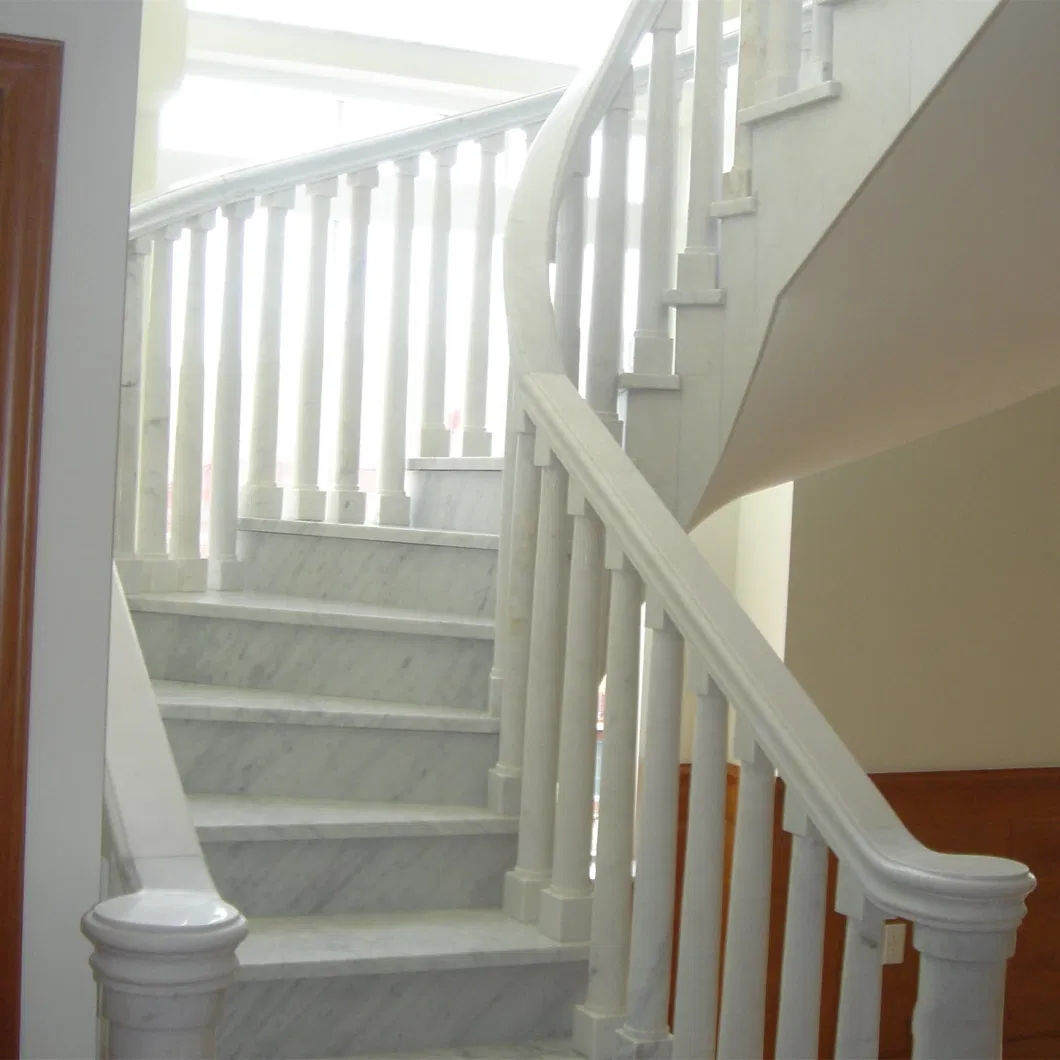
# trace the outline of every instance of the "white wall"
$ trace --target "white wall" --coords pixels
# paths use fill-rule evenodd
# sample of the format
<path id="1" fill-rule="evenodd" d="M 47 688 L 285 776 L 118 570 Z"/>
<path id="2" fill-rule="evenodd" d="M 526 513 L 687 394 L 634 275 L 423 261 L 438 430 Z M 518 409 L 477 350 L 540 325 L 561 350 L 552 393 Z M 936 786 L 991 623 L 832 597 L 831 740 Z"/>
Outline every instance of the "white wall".
<path id="1" fill-rule="evenodd" d="M 125 255 L 140 21 L 140 0 L 98 3 L 81 0 L 1 2 L 0 32 L 65 41 L 58 177 L 48 330 L 32 667 L 23 950 L 22 1057 L 89 1058 L 95 1051 L 95 994 L 78 920 L 97 898 L 100 878 L 100 832 L 110 595 L 110 562 Z"/>

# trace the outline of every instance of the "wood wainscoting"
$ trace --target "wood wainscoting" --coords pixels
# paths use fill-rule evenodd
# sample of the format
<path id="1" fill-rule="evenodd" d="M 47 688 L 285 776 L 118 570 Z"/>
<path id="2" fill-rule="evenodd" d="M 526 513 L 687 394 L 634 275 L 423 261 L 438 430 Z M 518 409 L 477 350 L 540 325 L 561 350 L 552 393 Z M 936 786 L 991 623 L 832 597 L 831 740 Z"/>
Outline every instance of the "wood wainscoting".
<path id="1" fill-rule="evenodd" d="M 1028 900 L 1028 911 L 1009 970 L 1006 996 L 1005 1055 L 1008 1060 L 1054 1060 L 1060 1052 L 1060 769 L 1006 770 L 876 774 L 873 780 L 913 834 L 928 847 L 947 852 L 1004 856 L 1026 863 L 1038 878 L 1038 887 Z M 917 958 L 909 934 L 904 963 L 884 967 L 880 1057 L 894 1060 L 911 1056 L 911 1020 L 917 985 Z M 782 828 L 783 783 L 777 781 L 766 1029 L 767 1057 L 773 1057 L 791 841 Z M 843 918 L 833 911 L 836 863 L 831 855 L 822 998 L 820 1057 L 833 1058 L 844 927 Z M 730 872 L 739 767 L 730 764 L 727 780 L 726 881 Z M 678 866 L 683 870 L 690 768 L 682 765 Z M 674 915 L 680 916 L 682 870 Z"/>
<path id="2" fill-rule="evenodd" d="M 19 1032 L 25 811 L 36 521 L 53 208 L 57 156 L 62 44 L 0 36 L 0 399 L 0 824 L 0 1057 L 19 1056 Z"/>

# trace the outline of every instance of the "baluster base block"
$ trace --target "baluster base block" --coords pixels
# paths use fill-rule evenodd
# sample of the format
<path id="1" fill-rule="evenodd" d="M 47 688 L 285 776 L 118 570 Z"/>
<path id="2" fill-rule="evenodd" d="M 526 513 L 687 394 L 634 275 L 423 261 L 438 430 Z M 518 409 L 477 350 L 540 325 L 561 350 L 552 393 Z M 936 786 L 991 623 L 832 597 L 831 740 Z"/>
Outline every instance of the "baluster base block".
<path id="1" fill-rule="evenodd" d="M 753 194 L 750 169 L 744 168 L 734 168 L 724 174 L 722 183 L 723 195 L 723 201 L 734 200 L 750 199 Z"/>
<path id="2" fill-rule="evenodd" d="M 139 559 L 140 585 L 140 591 L 149 592 L 173 592 L 180 591 L 180 582 L 176 563 L 167 557 L 154 557 Z"/>
<path id="3" fill-rule="evenodd" d="M 798 77 L 798 88 L 808 88 L 832 80 L 832 63 L 819 59 L 810 59 L 801 68 Z"/>
<path id="4" fill-rule="evenodd" d="M 506 874 L 504 884 L 503 912 L 511 918 L 527 924 L 536 924 L 539 920 L 542 891 L 550 884 L 551 873 L 538 873 L 514 868 Z"/>
<path id="5" fill-rule="evenodd" d="M 344 490 L 336 489 L 328 491 L 326 500 L 325 517 L 327 522 L 351 525 L 360 525 L 365 522 L 367 509 L 367 495 L 359 490 Z"/>
<path id="6" fill-rule="evenodd" d="M 459 432 L 459 445 L 461 457 L 488 457 L 492 455 L 492 434 L 483 427 L 468 427 Z"/>
<path id="7" fill-rule="evenodd" d="M 642 1038 L 632 1032 L 627 1028 L 623 1027 L 616 1032 L 617 1045 L 614 1054 L 614 1060 L 671 1060 L 673 1039 L 671 1034 L 653 1038 Z"/>
<path id="8" fill-rule="evenodd" d="M 142 562 L 138 559 L 131 557 L 124 557 L 114 559 L 116 568 L 124 590 L 127 595 L 143 591 L 143 579 Z"/>
<path id="9" fill-rule="evenodd" d="M 718 256 L 716 252 L 707 248 L 693 248 L 685 251 L 679 255 L 677 266 L 677 289 L 682 292 L 697 293 L 716 291 L 718 284 Z"/>
<path id="10" fill-rule="evenodd" d="M 320 522 L 324 520 L 326 505 L 326 493 L 317 487 L 289 487 L 284 490 L 283 503 L 283 518 L 288 520 Z"/>
<path id="11" fill-rule="evenodd" d="M 173 561 L 178 585 L 177 591 L 184 592 L 198 592 L 206 589 L 208 578 L 208 560 L 201 558 L 180 558 Z"/>
<path id="12" fill-rule="evenodd" d="M 239 591 L 243 589 L 244 583 L 244 572 L 242 562 L 234 558 L 222 558 L 208 560 L 207 587 L 212 590 L 221 591 Z"/>
<path id="13" fill-rule="evenodd" d="M 421 429 L 420 456 L 424 458 L 448 458 L 450 454 L 450 431 L 442 424 L 425 424 Z"/>
<path id="14" fill-rule="evenodd" d="M 247 484 L 241 492 L 239 509 L 241 517 L 248 518 L 273 519 L 280 519 L 283 508 L 283 500 L 284 492 L 282 488 L 275 485 L 261 484 Z"/>
<path id="15" fill-rule="evenodd" d="M 633 372 L 660 375 L 668 375 L 674 372 L 674 340 L 671 336 L 648 332 L 635 332 L 633 342 Z"/>
<path id="16" fill-rule="evenodd" d="M 383 526 L 409 526 L 411 517 L 411 502 L 409 496 L 403 492 L 378 494 L 374 497 L 369 516 L 371 522 Z"/>
<path id="17" fill-rule="evenodd" d="M 780 75 L 773 75 L 762 79 L 757 82 L 755 88 L 755 103 L 759 104 L 771 101 L 795 91 L 798 87 L 798 75 L 793 72 Z"/>
<path id="18" fill-rule="evenodd" d="M 588 941 L 590 937 L 593 895 L 591 890 L 582 894 L 564 894 L 550 887 L 541 894 L 540 903 L 539 928 L 544 935 L 558 942 L 577 942 Z"/>
<path id="19" fill-rule="evenodd" d="M 487 805 L 491 812 L 503 817 L 519 817 L 521 801 L 521 771 L 507 769 L 497 766 L 489 771 Z"/>
<path id="20" fill-rule="evenodd" d="M 596 1012 L 585 1005 L 575 1007 L 573 1022 L 573 1042 L 575 1050 L 591 1060 L 612 1060 L 617 1046 L 617 1032 L 624 1022 L 624 1014 L 612 1014 Z"/>

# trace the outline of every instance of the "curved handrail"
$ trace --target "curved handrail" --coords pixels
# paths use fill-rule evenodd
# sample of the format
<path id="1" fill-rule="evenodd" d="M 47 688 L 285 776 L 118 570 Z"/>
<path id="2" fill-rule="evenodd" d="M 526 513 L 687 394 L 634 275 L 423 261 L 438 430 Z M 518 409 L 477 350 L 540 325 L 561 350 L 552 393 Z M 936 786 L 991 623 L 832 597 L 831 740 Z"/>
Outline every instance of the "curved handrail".
<path id="1" fill-rule="evenodd" d="M 929 850 L 912 836 L 837 734 L 724 586 L 653 489 L 565 376 L 549 285 L 550 234 L 555 226 L 569 158 L 608 104 L 642 34 L 652 26 L 663 0 L 632 0 L 600 65 L 576 81 L 538 134 L 511 202 L 504 244 L 504 283 L 513 365 L 519 374 L 519 401 L 643 579 L 727 697 L 746 719 L 771 762 L 799 797 L 826 842 L 857 879 L 869 899 L 886 912 L 924 925 L 972 930 L 997 930 L 1017 927 L 1025 911 L 1023 899 L 1036 882 L 1025 866 L 1006 859 L 942 854 Z"/>
<path id="2" fill-rule="evenodd" d="M 415 156 L 542 122 L 564 98 L 568 89 L 561 87 L 400 131 L 381 135 L 276 161 L 244 168 L 181 187 L 134 206 L 130 215 L 130 239 L 135 239 L 220 207 L 351 173 L 394 160 Z M 677 73 L 679 80 L 688 80 L 692 75 L 695 54 L 689 49 L 678 56 Z M 648 66 L 640 66 L 634 71 L 635 87 L 642 88 L 647 84 Z M 729 61 L 735 61 L 735 46 L 730 48 Z"/>

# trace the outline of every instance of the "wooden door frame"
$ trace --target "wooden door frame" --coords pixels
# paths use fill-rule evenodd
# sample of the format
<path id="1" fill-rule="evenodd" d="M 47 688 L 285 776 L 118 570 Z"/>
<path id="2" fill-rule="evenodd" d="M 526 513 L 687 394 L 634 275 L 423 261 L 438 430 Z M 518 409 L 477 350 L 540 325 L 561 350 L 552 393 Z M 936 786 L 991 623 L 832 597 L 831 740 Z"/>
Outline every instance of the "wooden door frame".
<path id="1" fill-rule="evenodd" d="M 57 42 L 0 36 L 0 1057 L 19 1056 L 22 918 L 30 693 L 31 643 L 45 353 L 63 47 Z"/>

